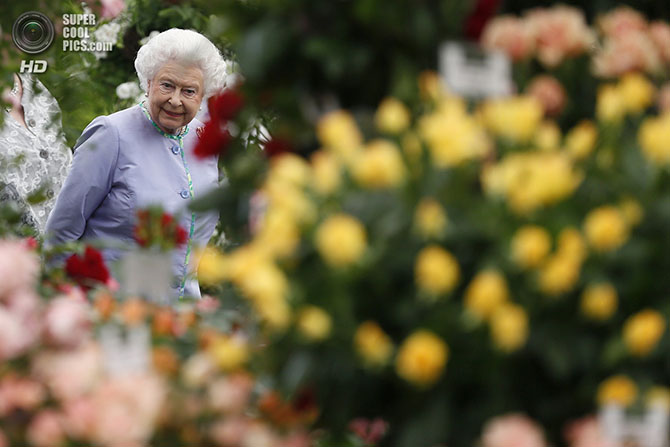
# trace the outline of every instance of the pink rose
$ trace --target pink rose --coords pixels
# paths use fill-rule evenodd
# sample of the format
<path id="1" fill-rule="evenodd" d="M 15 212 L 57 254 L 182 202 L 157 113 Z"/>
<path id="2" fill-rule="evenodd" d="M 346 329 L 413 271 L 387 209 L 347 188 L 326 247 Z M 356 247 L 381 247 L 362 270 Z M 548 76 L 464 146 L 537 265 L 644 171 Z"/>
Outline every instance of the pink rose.
<path id="1" fill-rule="evenodd" d="M 246 408 L 254 383 L 251 377 L 247 374 L 241 373 L 237 373 L 224 378 L 221 378 L 211 383 L 208 389 L 209 402 L 212 409 L 226 413 L 242 413 Z"/>
<path id="2" fill-rule="evenodd" d="M 482 438 L 482 447 L 546 447 L 547 445 L 542 431 L 538 425 L 526 416 L 521 414 L 509 414 L 491 419 L 484 427 Z"/>
<path id="3" fill-rule="evenodd" d="M 659 72 L 662 68 L 660 56 L 648 33 L 641 31 L 635 31 L 631 30 L 623 37 L 614 37 L 606 39 L 601 50 L 593 56 L 593 71 L 596 76 L 605 77 L 617 77 L 629 72 L 636 71 L 642 71 L 653 74 Z"/>
<path id="4" fill-rule="evenodd" d="M 380 418 L 376 418 L 373 420 L 362 418 L 356 418 L 350 422 L 348 428 L 362 440 L 367 444 L 375 445 L 384 437 L 388 430 L 389 424 Z"/>
<path id="5" fill-rule="evenodd" d="M 197 311 L 204 314 L 211 313 L 215 312 L 220 306 L 220 302 L 218 299 L 214 298 L 210 295 L 204 295 L 201 299 L 197 301 L 196 306 Z"/>
<path id="6" fill-rule="evenodd" d="M 30 315 L 23 315 L 21 311 L 14 312 L 9 308 L 0 305 L 0 361 L 10 359 L 19 356 L 29 349 L 38 339 L 40 334 L 38 321 Z"/>
<path id="7" fill-rule="evenodd" d="M 98 346 L 91 342 L 86 344 L 71 352 L 42 352 L 33 359 L 32 370 L 33 375 L 44 382 L 55 397 L 63 401 L 73 400 L 92 390 L 99 383 L 102 373 L 102 358 Z"/>
<path id="8" fill-rule="evenodd" d="M 46 328 L 46 333 L 49 340 L 58 346 L 69 347 L 74 347 L 87 340 L 90 335 L 90 331 L 91 323 L 89 315 L 89 305 L 81 301 L 65 296 L 60 296 L 50 302 L 45 318 Z"/>
<path id="9" fill-rule="evenodd" d="M 649 28 L 649 34 L 652 41 L 655 45 L 661 58 L 666 64 L 670 64 L 670 25 L 661 21 L 653 21 Z"/>
<path id="10" fill-rule="evenodd" d="M 588 416 L 572 422 L 565 428 L 565 437 L 568 442 L 570 447 L 614 447 L 612 443 L 607 440 L 601 430 L 597 418 L 593 416 Z"/>
<path id="11" fill-rule="evenodd" d="M 488 49 L 495 50 L 499 50 L 507 54 L 510 59 L 515 62 L 523 60 L 529 57 L 534 48 L 532 36 L 526 22 L 516 17 L 509 15 L 502 15 L 491 20 L 482 33 L 481 42 L 482 46 Z"/>
<path id="12" fill-rule="evenodd" d="M 536 8 L 527 12 L 526 18 L 531 34 L 535 40 L 535 44 L 538 60 L 546 66 L 552 68 L 557 66 L 566 58 L 578 56 L 586 52 L 594 40 L 593 35 L 585 20 L 582 11 L 576 8 L 562 5 L 549 8 Z"/>
<path id="13" fill-rule="evenodd" d="M 546 115 L 552 117 L 559 116 L 564 107 L 566 100 L 566 94 L 565 90 L 559 81 L 554 77 L 547 75 L 539 75 L 534 78 L 527 87 L 526 92 L 539 100 L 543 107 Z"/>
<path id="14" fill-rule="evenodd" d="M 223 418 L 217 421 L 210 427 L 209 435 L 213 441 L 218 445 L 227 447 L 240 446 L 243 438 L 250 425 L 250 421 L 245 417 L 240 415 L 241 416 L 232 416 Z"/>
<path id="15" fill-rule="evenodd" d="M 626 34 L 631 31 L 645 31 L 647 27 L 647 22 L 643 15 L 631 8 L 626 6 L 621 6 L 599 17 L 597 21 L 597 25 L 606 36 L 620 36 Z"/>
<path id="16" fill-rule="evenodd" d="M 78 398 L 64 403 L 63 408 L 63 426 L 66 432 L 71 438 L 80 439 L 89 439 L 92 433 L 92 429 L 95 419 L 95 407 L 90 398 Z"/>
<path id="17" fill-rule="evenodd" d="M 33 289 L 39 270 L 39 259 L 35 252 L 28 249 L 23 241 L 0 240 L 0 301 L 6 299 L 10 294 L 22 289 Z"/>
<path id="18" fill-rule="evenodd" d="M 102 12 L 102 17 L 105 19 L 112 19 L 119 15 L 125 8 L 125 4 L 124 0 L 101 0 L 102 6 L 103 7 Z"/>
<path id="19" fill-rule="evenodd" d="M 32 446 L 39 447 L 56 447 L 64 443 L 65 438 L 60 415 L 56 412 L 52 410 L 44 410 L 36 415 L 27 428 L 27 438 Z"/>

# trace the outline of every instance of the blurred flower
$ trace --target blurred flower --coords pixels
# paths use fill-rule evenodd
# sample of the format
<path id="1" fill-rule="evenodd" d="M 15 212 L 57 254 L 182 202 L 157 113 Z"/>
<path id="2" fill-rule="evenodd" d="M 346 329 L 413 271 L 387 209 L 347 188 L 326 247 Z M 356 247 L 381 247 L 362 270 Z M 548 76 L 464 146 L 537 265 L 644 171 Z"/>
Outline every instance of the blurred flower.
<path id="1" fill-rule="evenodd" d="M 592 319 L 603 321 L 609 319 L 617 309 L 618 297 L 616 289 L 609 283 L 594 283 L 587 286 L 584 290 L 581 297 L 581 310 L 584 315 Z"/>
<path id="2" fill-rule="evenodd" d="M 509 292 L 505 278 L 498 270 L 485 270 L 480 272 L 472 279 L 465 292 L 465 308 L 478 318 L 484 320 L 489 319 L 494 312 L 509 299 Z"/>
<path id="3" fill-rule="evenodd" d="M 307 306 L 298 311 L 296 325 L 300 333 L 310 340 L 315 341 L 319 341 L 323 340 L 329 336 L 332 328 L 332 319 L 330 315 L 321 308 L 314 306 Z"/>
<path id="4" fill-rule="evenodd" d="M 397 134 L 407 129 L 410 123 L 410 113 L 406 106 L 400 101 L 392 97 L 388 97 L 383 100 L 379 106 L 374 117 L 375 125 L 381 132 L 392 134 Z"/>
<path id="5" fill-rule="evenodd" d="M 592 210 L 587 215 L 584 220 L 584 232 L 589 245 L 595 250 L 599 252 L 607 252 L 615 250 L 625 243 L 628 239 L 629 229 L 623 216 L 619 209 L 613 206 L 605 205 Z"/>
<path id="6" fill-rule="evenodd" d="M 227 274 L 227 267 L 226 258 L 215 246 L 207 246 L 201 254 L 197 269 L 198 278 L 201 283 L 207 285 L 217 284 L 226 278 Z"/>
<path id="7" fill-rule="evenodd" d="M 430 198 L 424 198 L 418 203 L 414 213 L 413 228 L 423 239 L 441 239 L 445 234 L 445 230 L 448 223 L 448 219 L 444 209 L 437 200 Z"/>
<path id="8" fill-rule="evenodd" d="M 264 142 L 263 147 L 264 152 L 268 158 L 273 158 L 283 154 L 292 153 L 294 149 L 289 139 L 278 137 L 273 137 L 268 141 Z"/>
<path id="9" fill-rule="evenodd" d="M 597 392 L 597 401 L 599 405 L 616 404 L 626 407 L 632 404 L 636 398 L 638 391 L 636 384 L 628 377 L 624 375 L 616 375 L 610 377 L 602 382 L 599 386 Z"/>
<path id="10" fill-rule="evenodd" d="M 58 346 L 67 347 L 74 347 L 86 341 L 91 334 L 91 320 L 89 316 L 89 308 L 88 304 L 71 298 L 66 296 L 60 296 L 55 298 L 50 302 L 45 315 L 45 328 L 46 334 L 50 341 Z"/>
<path id="11" fill-rule="evenodd" d="M 238 372 L 225 377 L 216 379 L 208 384 L 207 394 L 210 408 L 214 410 L 229 414 L 243 414 L 247 407 L 254 384 L 252 377 L 245 372 Z"/>
<path id="12" fill-rule="evenodd" d="M 543 227 L 532 225 L 528 225 L 519 229 L 514 235 L 511 242 L 511 256 L 515 263 L 524 269 L 528 269 L 538 267 L 543 261 L 550 251 L 552 242 L 549 234 Z"/>
<path id="13" fill-rule="evenodd" d="M 376 322 L 370 321 L 365 321 L 359 325 L 354 335 L 354 346 L 356 351 L 367 365 L 373 367 L 377 367 L 386 365 L 392 355 L 394 348 L 393 343 L 389 337 Z"/>
<path id="14" fill-rule="evenodd" d="M 294 253 L 300 241 L 300 230 L 295 218 L 287 211 L 281 208 L 275 207 L 271 207 L 261 220 L 260 226 L 257 232 L 254 243 L 260 246 L 269 256 L 280 259 L 288 257 Z"/>
<path id="15" fill-rule="evenodd" d="M 101 0 L 102 8 L 102 15 L 101 13 L 103 19 L 112 19 L 116 17 L 124 10 L 126 6 L 124 0 Z"/>
<path id="16" fill-rule="evenodd" d="M 320 255 L 330 266 L 338 268 L 348 266 L 358 261 L 363 254 L 366 248 L 366 236 L 365 229 L 361 223 L 355 218 L 349 215 L 343 214 L 336 214 L 325 219 L 318 227 L 316 231 L 315 240 L 316 247 Z"/>
<path id="17" fill-rule="evenodd" d="M 235 415 L 220 419 L 212 424 L 208 434 L 218 445 L 226 447 L 235 447 L 240 446 L 244 435 L 250 426 L 252 421 L 248 418 L 240 415 Z"/>
<path id="18" fill-rule="evenodd" d="M 446 168 L 458 165 L 469 160 L 481 158 L 486 154 L 489 148 L 489 142 L 484 131 L 474 119 L 468 115 L 463 100 L 455 98 L 446 98 L 439 102 L 434 112 L 421 116 L 418 125 L 418 130 L 421 137 L 426 143 L 433 163 L 439 168 Z"/>
<path id="19" fill-rule="evenodd" d="M 147 36 L 139 40 L 139 42 L 138 42 L 141 46 L 146 44 L 147 43 L 153 38 L 160 34 L 160 31 L 154 30 L 152 30 Z"/>
<path id="20" fill-rule="evenodd" d="M 624 74 L 619 83 L 619 88 L 621 92 L 625 106 L 627 111 L 633 114 L 639 114 L 652 104 L 655 94 L 655 88 L 651 82 L 643 75 L 637 72 Z"/>
<path id="21" fill-rule="evenodd" d="M 616 84 L 604 84 L 599 87 L 597 95 L 596 111 L 596 115 L 599 120 L 607 123 L 618 122 L 622 120 L 625 114 L 626 106 L 625 99 L 621 90 Z"/>
<path id="22" fill-rule="evenodd" d="M 416 257 L 414 271 L 416 283 L 419 289 L 433 296 L 441 295 L 452 291 L 457 284 L 460 278 L 460 267 L 453 255 L 438 245 L 429 245 L 421 250 Z"/>
<path id="23" fill-rule="evenodd" d="M 83 257 L 76 253 L 67 258 L 65 266 L 66 273 L 73 279 L 83 288 L 87 290 L 97 283 L 105 284 L 110 277 L 109 272 L 102 256 L 101 252 L 92 247 L 87 245 L 84 252 Z"/>
<path id="24" fill-rule="evenodd" d="M 271 159 L 270 166 L 268 175 L 271 181 L 276 181 L 283 184 L 287 184 L 298 187 L 302 187 L 310 183 L 312 172 L 308 163 L 304 158 L 292 153 L 285 153 Z"/>
<path id="25" fill-rule="evenodd" d="M 592 57 L 592 69 L 595 75 L 604 78 L 614 78 L 633 71 L 643 71 L 652 74 L 658 73 L 662 68 L 660 56 L 653 41 L 648 33 L 642 30 L 631 30 L 625 34 L 612 36 L 605 40 L 602 48 Z"/>
<path id="26" fill-rule="evenodd" d="M 562 137 L 560 129 L 556 123 L 552 121 L 543 121 L 538 127 L 534 136 L 533 141 L 534 144 L 540 151 L 549 152 L 559 149 Z"/>
<path id="27" fill-rule="evenodd" d="M 123 302 L 120 311 L 122 320 L 126 325 L 131 326 L 137 325 L 143 322 L 147 315 L 147 306 L 144 301 L 139 298 L 129 298 Z"/>
<path id="28" fill-rule="evenodd" d="M 557 295 L 571 291 L 579 278 L 581 266 L 581 261 L 570 256 L 566 256 L 560 252 L 549 257 L 541 267 L 539 274 L 539 285 L 541 290 L 548 295 Z"/>
<path id="29" fill-rule="evenodd" d="M 46 409 L 36 414 L 27 429 L 26 433 L 26 437 L 32 446 L 37 447 L 57 447 L 65 444 L 65 435 L 61 421 L 61 415 L 54 410 Z"/>
<path id="30" fill-rule="evenodd" d="M 28 412 L 36 410 L 47 399 L 47 394 L 44 386 L 38 381 L 29 378 L 19 377 L 7 373 L 0 381 L 0 418 L 12 412 L 13 410 L 18 409 Z"/>
<path id="31" fill-rule="evenodd" d="M 569 443 L 569 447 L 614 447 L 601 428 L 597 418 L 594 416 L 587 416 L 572 422 L 565 428 L 565 438 Z"/>
<path id="32" fill-rule="evenodd" d="M 248 361 L 249 355 L 249 349 L 246 342 L 240 336 L 226 336 L 222 335 L 214 339 L 208 348 L 208 352 L 217 365 L 224 371 L 233 371 L 243 366 Z"/>
<path id="33" fill-rule="evenodd" d="M 11 359 L 24 353 L 40 339 L 42 328 L 42 319 L 41 308 L 37 297 L 31 292 L 15 292 L 12 296 L 12 300 L 8 306 L 0 306 L 0 361 Z"/>
<path id="34" fill-rule="evenodd" d="M 138 96 L 141 92 L 139 84 L 135 81 L 131 81 L 120 84 L 116 87 L 116 95 L 121 99 L 125 99 L 134 98 Z"/>
<path id="35" fill-rule="evenodd" d="M 482 114 L 485 124 L 494 134 L 513 142 L 520 143 L 529 142 L 533 136 L 543 117 L 543 105 L 534 97 L 526 95 L 490 100 L 484 103 L 482 110 Z"/>
<path id="36" fill-rule="evenodd" d="M 358 151 L 362 143 L 362 136 L 352 115 L 345 111 L 339 110 L 330 113 L 321 118 L 317 126 L 317 135 L 322 145 L 329 149 L 332 149 L 339 159 L 349 163 L 353 154 Z"/>
<path id="37" fill-rule="evenodd" d="M 496 417 L 488 421 L 484 427 L 481 439 L 481 447 L 546 447 L 547 445 L 543 432 L 539 426 L 525 415 L 512 413 L 502 416 Z"/>
<path id="38" fill-rule="evenodd" d="M 0 301 L 2 301 L 10 294 L 23 289 L 32 289 L 36 280 L 39 269 L 39 259 L 35 252 L 28 249 L 22 241 L 4 240 L 0 240 Z"/>
<path id="39" fill-rule="evenodd" d="M 670 388 L 663 386 L 652 386 L 645 394 L 645 401 L 646 405 L 652 407 L 659 406 L 667 411 L 670 409 Z"/>
<path id="40" fill-rule="evenodd" d="M 312 184 L 315 190 L 320 194 L 325 195 L 329 195 L 333 193 L 339 188 L 341 181 L 341 167 L 335 156 L 331 152 L 320 150 L 313 153 L 311 157 L 312 171 Z"/>
<path id="41" fill-rule="evenodd" d="M 372 420 L 361 418 L 356 418 L 349 423 L 348 426 L 349 430 L 351 431 L 367 445 L 373 446 L 380 442 L 388 430 L 389 424 L 381 418 L 376 418 Z"/>
<path id="42" fill-rule="evenodd" d="M 9 447 L 9 442 L 3 431 L 0 428 L 0 447 Z"/>
<path id="43" fill-rule="evenodd" d="M 502 195 L 512 210 L 520 214 L 526 214 L 535 210 L 540 207 L 553 204 L 572 194 L 582 181 L 583 175 L 575 169 L 570 159 L 566 154 L 559 152 L 524 152 L 510 154 L 497 164 L 487 166 L 482 173 L 482 182 L 486 192 L 493 195 Z"/>
<path id="44" fill-rule="evenodd" d="M 430 70 L 426 70 L 419 73 L 418 83 L 420 96 L 424 101 L 437 102 L 447 94 L 447 89 L 437 72 Z"/>
<path id="45" fill-rule="evenodd" d="M 565 141 L 565 147 L 569 154 L 576 160 L 581 160 L 589 156 L 595 147 L 598 137 L 598 132 L 594 123 L 589 120 L 584 120 L 579 123 L 566 134 Z"/>
<path id="46" fill-rule="evenodd" d="M 192 388 L 197 388 L 207 384 L 216 372 L 216 367 L 211 356 L 201 352 L 196 352 L 187 359 L 181 369 L 181 379 L 186 386 Z"/>
<path id="47" fill-rule="evenodd" d="M 530 81 L 529 85 L 525 89 L 526 94 L 537 99 L 543 107 L 545 116 L 554 117 L 560 115 L 566 103 L 566 91 L 560 82 L 552 76 L 546 75 L 538 75 Z"/>
<path id="48" fill-rule="evenodd" d="M 655 347 L 665 331 L 666 323 L 662 315 L 657 311 L 650 309 L 645 309 L 629 317 L 625 322 L 623 328 L 623 338 L 626 345 L 629 350 L 633 355 L 642 357 L 648 355 Z"/>
<path id="49" fill-rule="evenodd" d="M 405 167 L 400 153 L 396 145 L 387 140 L 378 139 L 368 143 L 355 159 L 355 162 L 351 168 L 353 176 L 357 183 L 364 187 L 371 188 L 386 188 L 398 186 L 402 182 L 405 177 Z"/>
<path id="50" fill-rule="evenodd" d="M 658 91 L 656 101 L 658 110 L 663 114 L 667 114 L 670 110 L 670 83 L 664 83 Z"/>
<path id="51" fill-rule="evenodd" d="M 508 302 L 506 302 L 497 307 L 490 317 L 490 324 L 491 336 L 495 346 L 504 352 L 512 352 L 517 350 L 525 344 L 528 337 L 528 317 L 525 310 L 521 306 Z"/>
<path id="52" fill-rule="evenodd" d="M 481 43 L 484 48 L 490 49 L 501 50 L 514 62 L 520 61 L 529 57 L 534 49 L 534 42 L 531 30 L 528 25 L 528 22 L 519 18 L 509 15 L 503 15 L 493 18 L 484 29 L 481 39 Z"/>
<path id="53" fill-rule="evenodd" d="M 32 374 L 46 385 L 53 396 L 57 399 L 64 401 L 74 400 L 88 393 L 98 385 L 102 377 L 103 359 L 99 348 L 94 342 L 89 342 L 73 350 L 52 352 L 43 350 L 32 359 Z"/>
<path id="54" fill-rule="evenodd" d="M 179 369 L 179 359 L 173 349 L 168 345 L 164 345 L 160 346 L 157 346 L 152 349 L 151 356 L 151 362 L 155 371 L 166 376 L 173 376 Z"/>
<path id="55" fill-rule="evenodd" d="M 220 155 L 228 146 L 232 140 L 232 137 L 228 130 L 222 127 L 221 123 L 211 118 L 205 125 L 196 129 L 198 136 L 197 142 L 193 152 L 198 158 L 214 157 Z"/>
<path id="56" fill-rule="evenodd" d="M 655 45 L 658 52 L 662 60 L 667 66 L 670 62 L 670 25 L 663 21 L 652 21 L 649 27 L 649 34 L 652 41 Z"/>
<path id="57" fill-rule="evenodd" d="M 620 200 L 618 206 L 628 226 L 632 227 L 639 224 L 642 220 L 644 216 L 644 210 L 641 204 L 635 199 L 629 196 Z"/>
<path id="58" fill-rule="evenodd" d="M 399 376 L 408 381 L 418 386 L 428 386 L 434 383 L 441 375 L 449 356 L 449 348 L 442 339 L 430 331 L 421 329 L 416 331 L 406 338 L 399 348 L 396 358 L 396 370 Z"/>
<path id="59" fill-rule="evenodd" d="M 581 263 L 586 255 L 586 245 L 580 232 L 572 227 L 566 227 L 559 233 L 557 245 L 558 251 L 560 255 L 572 258 L 577 262 Z"/>
<path id="60" fill-rule="evenodd" d="M 648 117 L 642 123 L 638 131 L 638 142 L 646 158 L 652 162 L 661 165 L 665 165 L 670 164 L 670 113 L 666 113 L 658 117 Z"/>
<path id="61" fill-rule="evenodd" d="M 604 34 L 609 36 L 624 35 L 632 31 L 644 31 L 647 27 L 647 22 L 643 15 L 637 11 L 627 6 L 620 6 L 598 17 L 596 22 L 598 27 Z"/>

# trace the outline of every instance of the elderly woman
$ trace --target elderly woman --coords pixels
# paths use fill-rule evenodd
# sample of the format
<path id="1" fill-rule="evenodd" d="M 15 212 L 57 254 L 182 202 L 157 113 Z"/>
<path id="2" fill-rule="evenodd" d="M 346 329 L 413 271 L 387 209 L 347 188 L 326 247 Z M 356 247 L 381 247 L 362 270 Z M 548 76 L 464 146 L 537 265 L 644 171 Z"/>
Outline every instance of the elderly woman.
<path id="1" fill-rule="evenodd" d="M 187 244 L 172 251 L 173 297 L 201 297 L 195 273 L 197 265 L 193 255 L 194 249 L 207 243 L 213 233 L 218 220 L 218 214 L 191 212 L 187 207 L 191 201 L 217 186 L 219 178 L 217 159 L 211 158 L 202 160 L 194 157 L 193 150 L 198 138 L 196 130 L 203 124 L 194 118 L 203 100 L 224 87 L 226 64 L 217 48 L 205 37 L 195 31 L 171 29 L 156 36 L 140 49 L 135 60 L 135 67 L 142 87 L 146 92 L 146 99 L 140 104 L 107 116 L 97 117 L 89 124 L 77 142 L 71 169 L 47 223 L 47 237 L 50 245 L 79 240 L 94 240 L 108 246 L 102 252 L 108 264 L 122 257 L 121 245 L 128 247 L 134 245 L 133 232 L 137 209 L 159 204 L 166 212 L 176 215 L 188 235 Z"/>

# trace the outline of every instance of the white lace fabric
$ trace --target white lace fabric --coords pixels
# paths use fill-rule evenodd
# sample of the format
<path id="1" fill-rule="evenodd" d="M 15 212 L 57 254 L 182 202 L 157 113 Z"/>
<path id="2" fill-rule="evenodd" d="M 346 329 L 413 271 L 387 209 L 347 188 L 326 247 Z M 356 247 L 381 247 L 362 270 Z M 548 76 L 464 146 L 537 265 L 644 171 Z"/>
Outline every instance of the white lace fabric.
<path id="1" fill-rule="evenodd" d="M 27 128 L 13 118 L 9 113 L 5 112 L 4 125 L 0 130 L 0 182 L 13 187 L 18 193 L 31 217 L 37 225 L 37 230 L 43 234 L 47 219 L 69 170 L 72 158 L 72 152 L 67 145 L 63 135 L 57 102 L 40 81 L 22 73 L 20 76 L 23 86 L 22 104 Z M 27 199 L 40 190 L 44 192 L 45 200 L 38 203 L 28 203 Z"/>

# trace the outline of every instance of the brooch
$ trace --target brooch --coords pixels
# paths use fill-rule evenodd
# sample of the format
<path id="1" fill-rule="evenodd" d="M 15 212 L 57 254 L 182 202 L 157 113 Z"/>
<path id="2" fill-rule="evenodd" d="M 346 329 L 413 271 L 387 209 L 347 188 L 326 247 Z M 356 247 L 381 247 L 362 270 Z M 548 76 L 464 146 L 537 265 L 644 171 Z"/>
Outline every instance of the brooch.
<path id="1" fill-rule="evenodd" d="M 204 133 L 204 126 L 201 126 L 196 128 L 196 133 L 198 138 L 201 138 L 203 133 Z"/>

